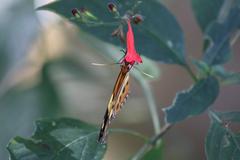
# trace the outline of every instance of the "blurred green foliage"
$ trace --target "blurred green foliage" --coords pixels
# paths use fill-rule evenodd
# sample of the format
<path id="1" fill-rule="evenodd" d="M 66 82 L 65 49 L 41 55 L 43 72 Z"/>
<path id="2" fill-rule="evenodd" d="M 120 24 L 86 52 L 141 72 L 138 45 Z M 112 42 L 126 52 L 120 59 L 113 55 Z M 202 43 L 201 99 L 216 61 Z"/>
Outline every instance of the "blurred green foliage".
<path id="1" fill-rule="evenodd" d="M 137 68 L 152 75 L 156 78 L 160 75 L 156 62 L 161 62 L 169 64 L 176 64 L 186 70 L 192 78 L 194 83 L 190 89 L 182 91 L 177 94 L 171 106 L 165 109 L 165 123 L 172 125 L 181 122 L 186 119 L 201 114 L 205 111 L 209 112 L 211 123 L 205 143 L 206 155 L 209 160 L 230 159 L 236 159 L 240 156 L 239 135 L 223 124 L 227 123 L 238 122 L 239 112 L 220 113 L 209 110 L 212 105 L 218 97 L 221 84 L 240 84 L 239 74 L 226 70 L 223 65 L 228 62 L 231 56 L 232 40 L 239 29 L 240 23 L 240 5 L 239 0 L 192 0 L 193 11 L 197 21 L 204 35 L 204 43 L 202 60 L 194 60 L 194 66 L 197 70 L 195 74 L 191 69 L 185 49 L 184 35 L 180 26 L 173 15 L 166 7 L 156 0 L 145 0 L 115 1 L 119 15 L 112 14 L 107 8 L 108 0 L 101 1 L 95 0 L 60 0 L 38 8 L 38 10 L 50 10 L 64 17 L 78 26 L 81 32 L 86 32 L 78 36 L 88 41 L 88 36 L 84 37 L 85 33 L 97 38 L 102 41 L 115 45 L 113 49 L 125 48 L 125 44 L 121 44 L 119 39 L 111 36 L 112 32 L 120 27 L 126 32 L 125 16 L 143 15 L 144 20 L 139 24 L 133 25 L 135 35 L 137 51 L 144 56 L 143 65 Z M 1 53 L 0 58 L 0 74 L 1 78 L 0 91 L 0 119 L 3 124 L 0 140 L 1 145 L 0 152 L 0 158 L 6 159 L 6 153 L 4 149 L 9 139 L 15 135 L 28 136 L 32 130 L 32 122 L 41 117 L 55 117 L 62 116 L 63 109 L 62 96 L 58 85 L 52 75 L 52 68 L 57 66 L 65 69 L 73 75 L 83 78 L 92 75 L 73 58 L 68 60 L 68 56 L 57 59 L 44 61 L 39 72 L 40 81 L 25 88 L 20 85 L 15 85 L 7 88 L 5 84 L 10 81 L 11 73 L 25 64 L 26 56 L 35 39 L 41 34 L 32 1 L 22 0 L 8 8 L 8 16 L 3 18 L 4 22 L 0 24 L 1 33 L 0 44 Z M 33 136 L 29 139 L 18 137 L 13 138 L 9 143 L 8 148 L 11 159 L 102 159 L 106 151 L 106 146 L 96 143 L 98 129 L 81 121 L 70 119 L 48 119 L 37 121 L 37 128 Z M 154 145 L 148 142 L 148 153 L 143 149 L 143 159 L 162 159 L 163 145 Z M 107 51 L 102 44 L 89 41 L 91 47 L 103 52 L 105 57 L 118 61 L 119 57 L 111 51 Z M 151 80 L 135 69 L 132 74 L 140 83 L 144 91 L 144 85 L 149 84 Z M 85 9 L 88 13 L 84 20 L 72 16 L 71 12 L 73 8 Z M 154 106 L 152 95 L 145 93 L 146 97 L 151 99 L 149 106 Z M 159 118 L 153 114 L 153 122 Z"/>
<path id="2" fill-rule="evenodd" d="M 81 159 L 84 160 L 93 160 L 102 159 L 106 149 L 105 145 L 98 144 L 96 140 L 98 135 L 98 128 L 87 124 L 83 122 L 71 119 L 63 118 L 61 119 L 52 119 L 37 121 L 36 124 L 36 130 L 34 134 L 30 139 L 26 139 L 19 137 L 17 137 L 11 140 L 8 146 L 8 149 L 13 160 L 24 160 L 28 159 L 35 160 L 53 160 L 51 159 L 60 160 L 64 159 L 73 160 Z"/>
<path id="3" fill-rule="evenodd" d="M 0 18 L 0 29 L 1 33 L 0 40 L 0 81 L 1 79 L 0 87 L 0 91 L 1 95 L 0 100 L 0 119 L 1 123 L 0 134 L 1 132 L 0 141 L 0 159 L 7 159 L 7 152 L 5 148 L 7 143 L 10 138 L 17 134 L 22 135 L 28 135 L 32 130 L 32 122 L 36 120 L 36 118 L 40 116 L 38 111 L 39 109 L 37 106 L 38 102 L 36 98 L 37 93 L 34 90 L 22 91 L 17 87 L 15 87 L 10 90 L 5 92 L 5 89 L 7 86 L 5 82 L 9 82 L 8 78 L 13 70 L 19 67 L 19 64 L 23 62 L 27 51 L 38 34 L 39 28 L 39 24 L 36 17 L 33 5 L 33 1 L 23 0 L 21 1 L 12 3 L 12 4 L 5 8 L 6 12 L 1 11 Z"/>

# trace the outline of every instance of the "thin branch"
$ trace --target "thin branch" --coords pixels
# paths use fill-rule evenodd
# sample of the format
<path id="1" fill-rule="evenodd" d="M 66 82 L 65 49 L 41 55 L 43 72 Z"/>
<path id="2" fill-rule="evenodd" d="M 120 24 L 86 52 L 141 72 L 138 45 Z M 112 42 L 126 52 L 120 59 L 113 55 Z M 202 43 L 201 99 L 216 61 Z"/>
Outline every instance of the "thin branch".
<path id="1" fill-rule="evenodd" d="M 184 65 L 184 67 L 194 81 L 195 82 L 199 81 L 198 80 L 197 76 L 196 76 L 192 70 L 189 65 L 185 64 L 187 65 Z"/>
<path id="2" fill-rule="evenodd" d="M 231 47 L 232 46 L 236 43 L 240 36 L 240 30 L 238 30 L 232 39 L 230 43 Z"/>
<path id="3" fill-rule="evenodd" d="M 138 132 L 131 130 L 125 129 L 117 128 L 115 129 L 110 129 L 110 132 L 121 133 L 123 133 L 131 135 L 139 138 L 144 140 L 145 141 L 149 140 L 148 139 L 146 136 Z"/>
<path id="4" fill-rule="evenodd" d="M 152 137 L 148 142 L 149 143 L 144 144 L 131 160 L 139 160 L 143 157 L 145 153 L 152 149 L 159 141 L 170 129 L 173 125 L 174 124 L 166 124 L 166 125 L 162 127 L 161 132 L 157 135 Z"/>
<path id="5" fill-rule="evenodd" d="M 210 115 L 219 123 L 222 124 L 223 122 L 221 119 L 214 111 L 210 110 L 209 111 Z"/>
<path id="6" fill-rule="evenodd" d="M 153 123 L 154 131 L 155 135 L 159 134 L 161 130 L 161 126 L 159 117 L 157 107 L 154 99 L 153 96 L 149 82 L 141 77 L 142 78 L 138 78 L 138 80 L 143 90 L 143 92 L 145 95 L 148 105 L 150 114 L 151 114 L 152 121 Z"/>

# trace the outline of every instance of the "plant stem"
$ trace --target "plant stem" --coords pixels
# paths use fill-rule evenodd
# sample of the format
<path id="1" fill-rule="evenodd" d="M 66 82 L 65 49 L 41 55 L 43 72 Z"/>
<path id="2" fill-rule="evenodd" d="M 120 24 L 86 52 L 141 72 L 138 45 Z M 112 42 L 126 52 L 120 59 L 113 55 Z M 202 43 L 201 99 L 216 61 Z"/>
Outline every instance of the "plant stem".
<path id="1" fill-rule="evenodd" d="M 148 139 L 146 136 L 138 132 L 131 130 L 125 129 L 117 128 L 115 129 L 110 129 L 110 132 L 121 133 L 125 133 L 139 138 L 144 140 L 146 142 Z"/>
<path id="2" fill-rule="evenodd" d="M 161 130 L 161 132 L 155 136 L 154 136 L 145 144 L 144 144 L 131 160 L 139 160 L 143 157 L 145 153 L 152 149 L 158 142 L 170 129 L 173 125 L 174 124 L 166 124 Z"/>
<path id="3" fill-rule="evenodd" d="M 157 107 L 154 99 L 153 96 L 149 82 L 141 77 L 142 78 L 138 78 L 140 84 L 146 97 L 149 108 L 149 112 L 150 112 L 153 124 L 154 130 L 155 135 L 159 134 L 161 130 L 160 120 L 159 119 Z"/>
<path id="4" fill-rule="evenodd" d="M 230 43 L 231 46 L 233 46 L 237 41 L 240 36 L 240 32 L 239 29 L 232 39 Z"/>
<path id="5" fill-rule="evenodd" d="M 209 110 L 210 115 L 214 118 L 217 122 L 222 124 L 223 122 L 222 121 L 217 114 L 213 111 Z"/>
<path id="6" fill-rule="evenodd" d="M 195 82 L 199 81 L 198 80 L 198 79 L 192 70 L 189 65 L 185 64 L 187 65 L 184 65 L 184 67 L 194 81 Z"/>

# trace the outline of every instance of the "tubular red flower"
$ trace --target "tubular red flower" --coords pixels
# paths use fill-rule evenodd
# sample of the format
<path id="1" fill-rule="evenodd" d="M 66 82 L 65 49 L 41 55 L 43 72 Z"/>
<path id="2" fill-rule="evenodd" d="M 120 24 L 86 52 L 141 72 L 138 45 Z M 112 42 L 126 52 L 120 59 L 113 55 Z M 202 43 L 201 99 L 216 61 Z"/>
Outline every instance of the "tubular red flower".
<path id="1" fill-rule="evenodd" d="M 142 63 L 142 60 L 140 56 L 137 52 L 135 48 L 134 37 L 133 31 L 131 25 L 130 20 L 128 20 L 128 29 L 126 41 L 127 45 L 126 43 L 127 47 L 126 54 L 124 58 L 125 62 L 127 62 L 133 65 L 135 62 L 140 63 Z"/>

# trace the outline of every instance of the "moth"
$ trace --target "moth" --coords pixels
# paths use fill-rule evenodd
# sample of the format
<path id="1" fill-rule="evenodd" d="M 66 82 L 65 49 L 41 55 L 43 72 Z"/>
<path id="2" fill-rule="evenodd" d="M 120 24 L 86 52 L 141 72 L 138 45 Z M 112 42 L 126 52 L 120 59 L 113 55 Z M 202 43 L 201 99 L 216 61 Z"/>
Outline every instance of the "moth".
<path id="1" fill-rule="evenodd" d="M 121 65 L 121 69 L 113 89 L 112 94 L 108 103 L 107 107 L 101 127 L 98 140 L 101 143 L 105 143 L 106 141 L 108 127 L 109 127 L 110 123 L 116 116 L 120 111 L 122 107 L 126 101 L 129 93 L 129 72 L 134 65 L 134 64 L 138 63 L 142 63 L 142 60 L 140 56 L 136 51 L 134 41 L 134 36 L 130 20 L 127 21 L 128 26 L 128 30 L 126 38 L 126 44 L 127 48 L 125 54 L 125 56 L 119 62 Z"/>

